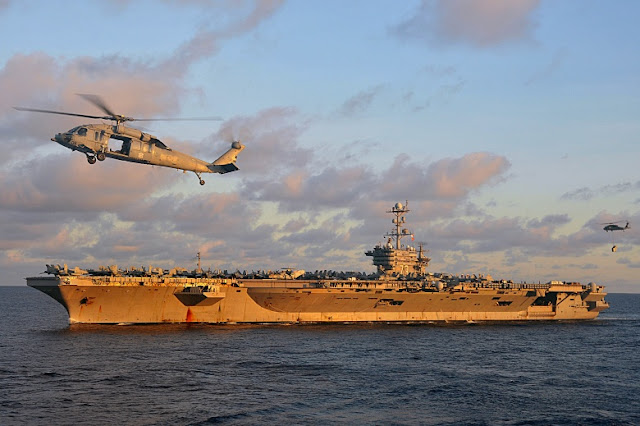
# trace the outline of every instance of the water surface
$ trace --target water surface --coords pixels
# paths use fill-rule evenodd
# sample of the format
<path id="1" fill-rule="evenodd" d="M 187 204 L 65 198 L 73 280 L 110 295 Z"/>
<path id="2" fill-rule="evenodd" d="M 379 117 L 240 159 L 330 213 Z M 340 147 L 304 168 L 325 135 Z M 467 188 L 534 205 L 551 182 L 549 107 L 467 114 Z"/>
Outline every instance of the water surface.
<path id="1" fill-rule="evenodd" d="M 438 326 L 432 325 L 321 325 L 287 326 L 146 325 L 142 326 L 70 325 L 64 308 L 44 294 L 27 287 L 0 287 L 0 424 L 132 424 L 136 425 L 293 423 L 298 424 L 493 424 L 516 425 L 578 424 L 631 425 L 640 423 L 640 294 L 611 294 L 607 298 L 612 307 L 594 321 L 581 322 Z"/>

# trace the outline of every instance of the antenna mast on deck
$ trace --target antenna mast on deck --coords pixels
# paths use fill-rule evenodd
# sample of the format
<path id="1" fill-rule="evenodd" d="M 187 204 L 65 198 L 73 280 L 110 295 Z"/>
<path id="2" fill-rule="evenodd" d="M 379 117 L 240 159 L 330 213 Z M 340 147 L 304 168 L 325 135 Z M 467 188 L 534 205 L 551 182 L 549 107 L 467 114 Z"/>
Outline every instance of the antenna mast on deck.
<path id="1" fill-rule="evenodd" d="M 401 244 L 401 239 L 406 236 L 410 236 L 411 234 L 406 228 L 402 228 L 403 225 L 404 227 L 405 219 L 404 215 L 410 211 L 408 207 L 408 201 L 406 201 L 404 206 L 400 203 L 396 203 L 390 211 L 387 211 L 387 213 L 391 213 L 395 215 L 395 219 L 392 219 L 392 223 L 395 225 L 395 229 L 388 233 L 384 236 L 395 238 L 395 248 L 400 250 Z"/>

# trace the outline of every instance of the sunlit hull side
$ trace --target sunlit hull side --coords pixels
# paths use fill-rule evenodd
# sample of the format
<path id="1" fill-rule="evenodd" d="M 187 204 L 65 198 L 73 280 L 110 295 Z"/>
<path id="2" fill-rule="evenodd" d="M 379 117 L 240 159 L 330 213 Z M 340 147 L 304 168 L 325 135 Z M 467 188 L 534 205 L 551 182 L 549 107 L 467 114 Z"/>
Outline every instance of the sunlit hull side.
<path id="1" fill-rule="evenodd" d="M 360 282 L 336 281 L 246 280 L 193 278 L 107 277 L 67 276 L 63 277 L 39 277 L 27 278 L 27 284 L 51 296 L 66 308 L 71 323 L 282 323 L 421 322 L 539 321 L 544 320 L 591 320 L 608 307 L 602 287 L 573 284 L 547 285 L 516 285 L 512 288 L 466 286 L 462 285 L 448 289 L 425 288 L 418 290 L 403 287 L 404 283 L 371 281 Z"/>

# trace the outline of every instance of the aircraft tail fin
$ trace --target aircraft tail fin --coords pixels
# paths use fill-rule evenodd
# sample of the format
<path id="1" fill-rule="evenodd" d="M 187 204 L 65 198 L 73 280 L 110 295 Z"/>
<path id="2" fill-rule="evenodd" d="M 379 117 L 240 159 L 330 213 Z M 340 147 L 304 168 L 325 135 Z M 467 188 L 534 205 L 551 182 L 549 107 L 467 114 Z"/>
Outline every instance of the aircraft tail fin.
<path id="1" fill-rule="evenodd" d="M 231 148 L 223 154 L 217 159 L 207 166 L 213 172 L 222 174 L 239 170 L 235 163 L 237 159 L 238 154 L 246 147 L 239 142 L 241 141 L 235 141 L 231 144 Z"/>

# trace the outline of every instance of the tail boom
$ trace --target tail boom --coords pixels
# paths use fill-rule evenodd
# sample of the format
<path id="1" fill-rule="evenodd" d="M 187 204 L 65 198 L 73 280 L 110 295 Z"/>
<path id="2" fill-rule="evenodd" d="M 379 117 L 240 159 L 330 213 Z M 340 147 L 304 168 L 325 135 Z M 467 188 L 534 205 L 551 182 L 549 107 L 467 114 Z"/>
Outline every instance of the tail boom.
<path id="1" fill-rule="evenodd" d="M 238 154 L 246 147 L 239 142 L 241 141 L 235 141 L 231 144 L 231 148 L 223 154 L 217 159 L 213 162 L 207 166 L 211 172 L 216 173 L 222 174 L 239 170 L 235 163 L 237 159 Z"/>

